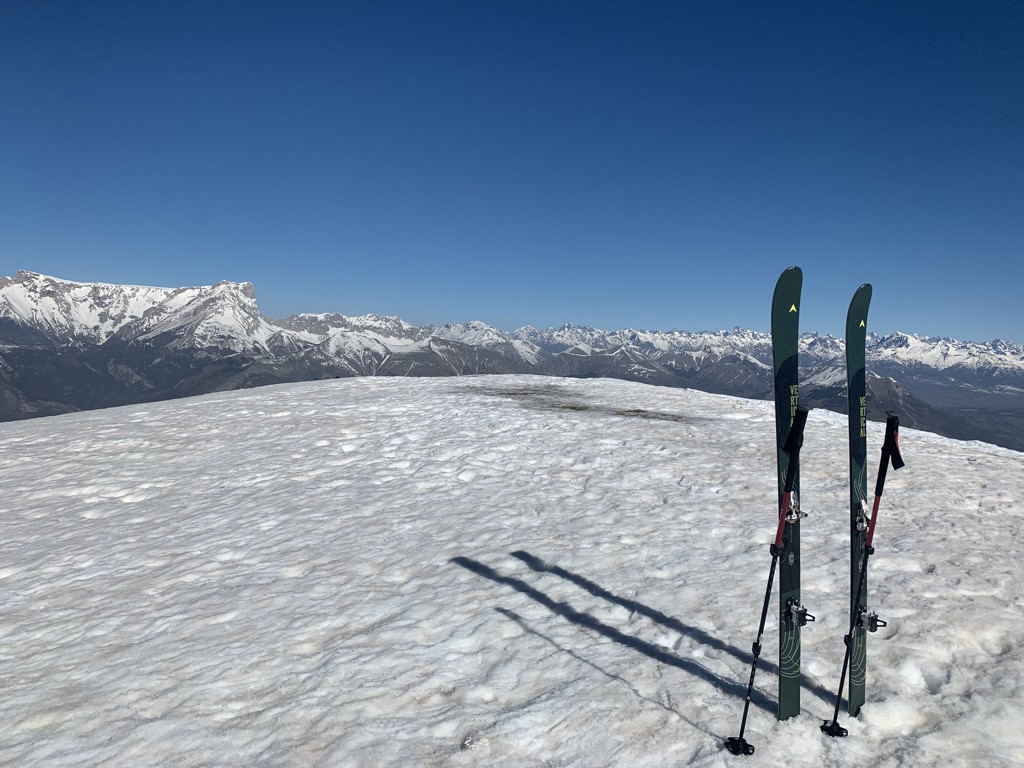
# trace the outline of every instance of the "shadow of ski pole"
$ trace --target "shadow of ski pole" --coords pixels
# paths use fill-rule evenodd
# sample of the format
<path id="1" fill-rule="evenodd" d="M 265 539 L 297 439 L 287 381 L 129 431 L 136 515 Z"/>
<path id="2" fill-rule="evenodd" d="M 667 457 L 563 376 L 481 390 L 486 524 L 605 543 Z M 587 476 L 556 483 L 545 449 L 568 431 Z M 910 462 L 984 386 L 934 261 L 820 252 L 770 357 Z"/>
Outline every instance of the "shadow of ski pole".
<path id="1" fill-rule="evenodd" d="M 665 627 L 717 650 L 724 652 L 748 664 L 752 662 L 752 652 L 726 643 L 702 629 L 684 623 L 659 611 L 634 600 L 615 595 L 589 579 L 554 565 L 549 565 L 539 558 L 527 552 L 521 550 L 510 553 L 535 571 L 550 573 L 572 582 L 594 596 L 603 599 L 646 617 Z M 835 699 L 835 690 L 829 690 L 818 684 L 809 682 L 805 679 L 802 687 L 831 706 Z M 759 668 L 767 673 L 777 675 L 779 670 L 778 666 L 761 658 Z"/>
<path id="2" fill-rule="evenodd" d="M 628 680 L 605 669 L 569 648 L 563 646 L 554 640 L 531 626 L 525 619 L 509 609 L 497 607 L 494 610 L 517 624 L 525 632 L 540 639 L 585 665 L 590 667 L 610 679 L 622 683 L 638 698 L 653 704 L 678 717 L 693 728 L 713 737 L 716 736 L 692 720 L 691 720 L 674 708 L 670 693 L 666 692 L 667 702 L 660 701 L 644 695 Z"/>
<path id="3" fill-rule="evenodd" d="M 602 622 L 589 614 L 575 610 L 567 603 L 557 601 L 523 581 L 516 578 L 502 575 L 488 566 L 472 559 L 460 556 L 450 559 L 452 563 L 464 568 L 475 574 L 511 588 L 549 609 L 558 616 L 666 665 L 681 669 L 702 679 L 726 693 L 742 698 L 746 697 L 746 686 L 724 678 L 695 661 L 682 658 L 660 647 L 623 632 Z M 774 712 L 775 702 L 756 689 L 751 696 L 751 703 L 764 710 Z"/>

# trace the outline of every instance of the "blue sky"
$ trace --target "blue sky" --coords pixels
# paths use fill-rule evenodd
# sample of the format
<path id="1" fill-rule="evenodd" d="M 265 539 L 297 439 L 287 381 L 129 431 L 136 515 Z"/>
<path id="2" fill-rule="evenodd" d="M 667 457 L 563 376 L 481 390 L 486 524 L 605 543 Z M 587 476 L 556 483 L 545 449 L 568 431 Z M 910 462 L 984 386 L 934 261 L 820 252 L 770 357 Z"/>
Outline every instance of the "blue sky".
<path id="1" fill-rule="evenodd" d="M 840 333 L 849 297 L 862 281 L 875 284 L 871 331 L 901 330 L 969 339 L 1024 338 L 1024 5 L 1012 2 L 488 2 L 260 2 L 48 2 L 5 0 L 0 21 L 0 274 L 27 269 L 79 280 L 172 286 L 254 281 L 263 313 L 274 318 L 305 310 L 397 314 L 413 323 L 483 320 L 501 328 L 569 322 L 609 328 L 768 329 L 770 292 L 780 271 L 793 263 L 804 268 L 803 328 Z"/>

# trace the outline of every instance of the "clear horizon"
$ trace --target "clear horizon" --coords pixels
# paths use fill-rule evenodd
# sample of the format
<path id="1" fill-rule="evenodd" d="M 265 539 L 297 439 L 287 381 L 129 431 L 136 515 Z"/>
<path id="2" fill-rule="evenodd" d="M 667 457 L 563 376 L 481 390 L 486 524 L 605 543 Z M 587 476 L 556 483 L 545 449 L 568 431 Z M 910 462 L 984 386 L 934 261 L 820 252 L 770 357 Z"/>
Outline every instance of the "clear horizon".
<path id="1" fill-rule="evenodd" d="M 252 282 L 268 318 L 306 312 L 396 315 L 416 325 L 479 320 L 502 329 L 573 324 L 610 329 L 768 329 L 771 288 L 784 267 L 804 268 L 803 328 L 841 336 L 848 300 L 862 281 L 874 284 L 869 330 L 981 341 L 1024 340 L 1020 295 L 1024 273 L 1024 7 L 994 3 L 733 8 L 716 4 L 355 2 L 337 6 L 262 2 L 169 6 L 113 1 L 101 4 L 10 2 L 0 34 L 0 179 L 0 274 L 25 269 L 75 281 L 167 286 Z"/>
<path id="2" fill-rule="evenodd" d="M 770 335 L 770 331 L 736 325 L 728 327 L 696 327 L 686 328 L 680 327 L 658 328 L 636 326 L 604 327 L 586 323 L 564 321 L 553 325 L 539 326 L 526 325 L 511 327 L 498 326 L 489 322 L 484 318 L 455 319 L 426 323 L 409 323 L 416 327 L 454 325 L 466 325 L 479 322 L 506 333 L 512 333 L 530 327 L 540 331 L 566 327 L 587 328 L 612 333 L 623 331 L 632 331 L 656 333 L 722 333 L 740 330 Z M 301 310 L 290 315 L 269 315 L 263 310 L 258 287 L 253 285 L 261 315 L 271 322 L 287 319 L 292 316 L 303 314 L 339 314 L 351 318 L 366 316 L 395 317 L 402 321 L 409 322 L 405 317 L 377 312 L 369 312 L 356 315 L 339 311 L 311 312 Z M 986 344 L 996 342 L 1018 343 L 1011 339 L 975 339 L 931 336 L 906 328 L 881 333 L 869 330 L 868 337 L 882 338 L 897 333 L 935 339 L 951 339 L 958 342 Z M 170 286 L 164 285 L 117 284 L 103 281 L 79 281 L 55 275 L 43 275 L 50 278 L 62 280 L 71 283 L 110 285 L 127 287 L 167 289 L 204 287 L 193 285 Z M 842 341 L 842 333 L 832 333 L 815 328 L 801 328 L 800 334 L 830 335 Z M 243 284 L 250 281 L 240 281 L 235 284 Z M 22 270 L 39 274 L 34 270 Z"/>

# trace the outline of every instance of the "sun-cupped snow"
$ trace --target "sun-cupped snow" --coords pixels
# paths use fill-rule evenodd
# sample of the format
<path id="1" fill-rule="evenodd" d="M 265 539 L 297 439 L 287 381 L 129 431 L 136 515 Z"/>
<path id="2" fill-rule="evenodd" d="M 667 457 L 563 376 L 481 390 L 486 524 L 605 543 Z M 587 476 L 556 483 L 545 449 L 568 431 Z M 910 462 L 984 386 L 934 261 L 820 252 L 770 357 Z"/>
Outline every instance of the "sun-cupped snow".
<path id="1" fill-rule="evenodd" d="M 774 413 L 771 403 L 614 381 L 498 376 L 432 379 L 358 378 L 268 387 L 0 425 L 0 489 L 4 535 L 0 539 L 0 676 L 1 764 L 23 766 L 301 766 L 733 766 L 722 740 L 737 733 L 777 516 Z M 803 715 L 777 723 L 773 669 L 761 667 L 745 733 L 758 766 L 1011 766 L 1024 762 L 1024 661 L 1019 641 L 1024 619 L 1024 454 L 904 429 L 900 440 L 906 468 L 889 476 L 875 534 L 870 605 L 889 625 L 869 637 L 867 699 L 859 718 L 839 717 L 850 737 L 830 740 L 818 728 L 832 711 L 848 623 L 849 553 L 846 416 L 815 410 L 809 417 L 802 455 L 803 602 L 818 618 L 803 631 Z M 883 427 L 871 423 L 868 454 L 878 456 Z M 762 656 L 775 657 L 772 615 Z"/>

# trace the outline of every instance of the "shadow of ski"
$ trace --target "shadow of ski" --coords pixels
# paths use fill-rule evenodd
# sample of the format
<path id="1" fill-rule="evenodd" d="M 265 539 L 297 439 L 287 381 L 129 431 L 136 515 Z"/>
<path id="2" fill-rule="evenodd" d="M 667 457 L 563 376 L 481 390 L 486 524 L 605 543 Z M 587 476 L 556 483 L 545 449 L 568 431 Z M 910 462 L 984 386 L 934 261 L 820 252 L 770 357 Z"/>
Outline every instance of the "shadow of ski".
<path id="1" fill-rule="evenodd" d="M 501 574 L 484 564 L 469 558 L 458 556 L 449 561 L 475 574 L 511 588 L 544 606 L 557 615 L 578 626 L 585 628 L 661 663 L 683 670 L 696 676 L 728 694 L 742 698 L 746 697 L 746 686 L 722 677 L 695 661 L 682 658 L 663 648 L 630 635 L 602 622 L 589 614 L 574 609 L 567 603 L 557 601 L 522 580 Z M 751 703 L 766 711 L 775 712 L 775 701 L 755 689 L 751 697 Z"/>
<path id="2" fill-rule="evenodd" d="M 618 596 L 586 578 L 555 565 L 549 565 L 539 558 L 522 550 L 510 553 L 515 557 L 522 561 L 534 571 L 548 573 L 558 576 L 575 584 L 594 596 L 625 608 L 648 618 L 662 626 L 717 650 L 727 653 L 749 665 L 752 660 L 752 653 L 728 644 L 699 628 L 688 625 L 674 618 L 634 600 Z M 805 679 L 802 687 L 829 705 L 835 700 L 835 690 L 831 691 L 818 684 L 809 682 Z M 761 658 L 758 665 L 760 669 L 770 674 L 776 675 L 780 672 L 778 666 Z"/>

